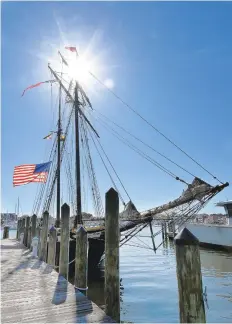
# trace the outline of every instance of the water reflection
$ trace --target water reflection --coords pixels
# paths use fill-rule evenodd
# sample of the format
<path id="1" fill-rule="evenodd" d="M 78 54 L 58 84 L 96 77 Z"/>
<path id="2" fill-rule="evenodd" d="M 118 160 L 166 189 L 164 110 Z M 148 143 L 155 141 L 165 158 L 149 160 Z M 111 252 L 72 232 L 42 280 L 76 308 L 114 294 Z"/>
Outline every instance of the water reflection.
<path id="1" fill-rule="evenodd" d="M 124 321 L 135 322 L 161 322 L 179 323 L 178 304 L 178 292 L 176 274 L 175 248 L 172 241 L 165 240 L 163 245 L 158 249 L 156 253 L 152 250 L 126 245 L 120 250 L 121 304 L 121 319 Z M 207 322 L 221 322 L 228 323 L 232 322 L 232 254 L 200 248 L 203 280 L 203 287 L 207 286 L 207 296 L 209 307 L 206 311 Z M 104 310 L 104 280 L 88 282 L 88 297 Z M 141 233 L 140 239 L 148 246 L 152 247 L 149 229 L 144 229 Z M 154 238 L 157 247 L 162 241 L 162 236 L 160 235 Z M 130 244 L 138 243 L 137 239 L 131 239 Z"/>
<path id="2" fill-rule="evenodd" d="M 132 239 L 129 245 L 125 245 L 120 251 L 120 277 L 122 278 L 121 301 L 121 317 L 123 321 L 138 322 L 179 322 L 178 305 L 178 293 L 176 273 L 175 248 L 173 242 L 166 239 L 163 244 L 155 254 L 153 250 L 139 248 L 131 245 L 138 243 L 138 240 Z M 207 293 L 209 309 L 206 309 L 207 322 L 232 322 L 232 255 L 227 253 L 211 251 L 201 248 L 201 257 L 203 280 L 203 287 L 207 286 Z M 89 286 L 89 297 L 93 299 L 97 304 L 104 308 L 104 281 L 101 284 L 92 282 Z M 152 242 L 150 236 L 149 230 L 145 229 L 141 234 L 139 238 L 148 246 L 152 247 Z M 160 235 L 155 238 L 156 247 L 162 242 L 162 236 Z"/>
<path id="3" fill-rule="evenodd" d="M 202 248 L 200 249 L 201 253 L 201 260 L 202 268 L 203 268 L 209 272 L 205 271 L 205 275 L 210 275 L 210 274 L 213 269 L 213 274 L 218 276 L 222 276 L 227 275 L 232 276 L 232 253 L 218 252 L 211 250 L 207 250 Z"/>

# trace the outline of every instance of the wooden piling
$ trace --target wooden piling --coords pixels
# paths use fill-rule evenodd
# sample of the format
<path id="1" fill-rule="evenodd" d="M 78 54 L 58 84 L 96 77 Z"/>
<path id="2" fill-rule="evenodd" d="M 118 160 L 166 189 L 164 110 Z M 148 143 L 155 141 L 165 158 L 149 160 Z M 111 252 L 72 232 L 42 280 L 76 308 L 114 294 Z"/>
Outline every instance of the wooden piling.
<path id="1" fill-rule="evenodd" d="M 55 266 L 56 247 L 57 237 L 57 232 L 55 227 L 52 227 L 49 231 L 49 239 L 48 252 L 48 256 L 47 263 L 50 265 Z"/>
<path id="2" fill-rule="evenodd" d="M 164 236 L 166 240 L 167 237 L 167 224 L 165 220 L 164 225 Z"/>
<path id="3" fill-rule="evenodd" d="M 176 252 L 176 264 L 178 284 L 179 296 L 179 301 L 180 323 L 206 323 L 205 310 L 203 297 L 202 284 L 201 265 L 200 258 L 199 243 L 198 239 L 185 227 L 175 238 Z"/>
<path id="4" fill-rule="evenodd" d="M 36 230 L 37 216 L 34 214 L 31 218 L 31 236 L 33 239 L 36 235 Z"/>
<path id="5" fill-rule="evenodd" d="M 31 236 L 31 232 L 32 228 L 31 230 L 31 224 L 29 224 L 28 235 L 28 239 L 27 246 L 30 250 L 31 244 L 31 238 L 32 240 Z"/>
<path id="6" fill-rule="evenodd" d="M 174 220 L 172 225 L 173 233 L 173 240 L 175 237 L 175 224 Z"/>
<path id="7" fill-rule="evenodd" d="M 119 269 L 119 242 L 120 238 L 119 223 L 119 202 L 118 193 L 112 188 L 106 193 L 105 202 L 105 306 L 106 314 L 112 317 L 116 322 L 120 323 L 120 292 Z"/>
<path id="8" fill-rule="evenodd" d="M 46 262 L 47 254 L 47 248 L 48 230 L 48 223 L 49 215 L 48 211 L 45 211 L 43 214 L 43 224 L 41 232 L 40 248 L 40 252 L 39 256 L 40 260 Z"/>
<path id="9" fill-rule="evenodd" d="M 78 225 L 79 227 L 77 228 L 76 237 L 76 251 L 75 272 L 75 282 L 74 284 L 76 288 L 80 290 L 83 294 L 87 295 L 87 286 L 88 256 L 87 249 L 88 243 L 87 232 L 83 226 L 82 225 Z"/>
<path id="10" fill-rule="evenodd" d="M 40 256 L 41 246 L 41 227 L 38 225 L 37 224 L 36 231 L 36 235 L 39 239 L 38 246 L 38 256 Z"/>
<path id="11" fill-rule="evenodd" d="M 69 226 L 70 208 L 66 203 L 62 205 L 61 210 L 61 226 L 60 245 L 60 252 L 59 267 L 59 271 L 60 275 L 61 275 L 67 279 L 68 279 L 68 268 L 69 258 L 69 241 L 70 235 Z"/>
<path id="12" fill-rule="evenodd" d="M 9 237 L 9 226 L 5 226 L 4 228 L 3 235 L 3 239 L 8 239 Z"/>
<path id="13" fill-rule="evenodd" d="M 18 218 L 17 223 L 17 228 L 16 239 L 18 240 L 20 235 L 21 221 L 22 220 Z"/>
<path id="14" fill-rule="evenodd" d="M 28 233 L 30 221 L 30 217 L 28 216 L 26 216 L 26 220 L 24 232 L 24 239 L 23 243 L 27 248 L 28 240 Z"/>
<path id="15" fill-rule="evenodd" d="M 22 233 L 25 234 L 25 227 L 26 221 L 25 217 L 21 219 L 21 225 L 19 235 L 19 241 L 20 239 L 21 241 L 20 236 Z"/>
<path id="16" fill-rule="evenodd" d="M 161 225 L 162 238 L 164 241 L 165 236 L 164 235 L 164 222 L 162 222 Z"/>

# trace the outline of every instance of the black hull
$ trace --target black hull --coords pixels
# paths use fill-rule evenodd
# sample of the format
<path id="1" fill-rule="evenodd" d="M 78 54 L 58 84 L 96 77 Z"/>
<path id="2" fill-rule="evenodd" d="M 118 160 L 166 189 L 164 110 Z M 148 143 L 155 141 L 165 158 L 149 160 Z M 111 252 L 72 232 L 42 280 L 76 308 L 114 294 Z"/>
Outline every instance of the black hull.
<path id="1" fill-rule="evenodd" d="M 99 278 L 102 276 L 102 271 L 99 266 L 99 263 L 103 254 L 104 254 L 105 246 L 105 242 L 103 238 L 99 239 L 100 238 L 88 238 L 89 247 L 88 252 L 88 279 L 92 279 Z M 76 241 L 74 240 L 70 240 L 69 253 L 69 262 L 73 261 L 75 259 L 76 245 Z M 69 265 L 69 278 L 74 278 L 75 272 L 75 261 Z M 56 264 L 58 267 L 59 263 L 60 242 L 57 242 L 56 249 Z"/>

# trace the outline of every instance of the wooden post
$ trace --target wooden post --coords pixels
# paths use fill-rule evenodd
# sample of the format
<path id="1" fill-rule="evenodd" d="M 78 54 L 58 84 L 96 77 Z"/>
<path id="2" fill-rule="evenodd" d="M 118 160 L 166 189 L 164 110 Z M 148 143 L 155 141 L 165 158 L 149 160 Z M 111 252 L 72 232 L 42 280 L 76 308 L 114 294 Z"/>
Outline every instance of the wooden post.
<path id="1" fill-rule="evenodd" d="M 164 225 L 164 234 L 166 240 L 167 238 L 167 224 L 165 220 Z"/>
<path id="2" fill-rule="evenodd" d="M 28 233 L 30 221 L 30 217 L 28 215 L 26 218 L 26 222 L 24 232 L 24 244 L 27 248 L 28 238 Z"/>
<path id="3" fill-rule="evenodd" d="M 29 224 L 28 233 L 28 239 L 27 246 L 30 250 L 31 244 L 31 224 Z"/>
<path id="4" fill-rule="evenodd" d="M 36 235 L 36 228 L 37 216 L 34 214 L 31 218 L 31 236 L 33 239 Z"/>
<path id="5" fill-rule="evenodd" d="M 25 220 L 26 222 L 25 218 L 22 218 L 21 221 L 21 225 L 19 235 L 19 240 L 21 240 L 21 237 L 20 237 L 22 233 L 25 234 Z"/>
<path id="6" fill-rule="evenodd" d="M 39 225 L 36 227 L 36 235 L 39 239 L 38 246 L 38 256 L 40 256 L 41 246 L 41 229 Z"/>
<path id="7" fill-rule="evenodd" d="M 68 273 L 69 265 L 68 267 L 69 259 L 69 239 L 70 237 L 69 226 L 70 208 L 66 203 L 62 205 L 61 210 L 61 221 L 60 250 L 59 269 L 59 274 L 63 276 L 67 279 L 68 279 Z"/>
<path id="8" fill-rule="evenodd" d="M 162 221 L 161 225 L 162 237 L 163 241 L 164 239 L 165 236 L 164 235 L 164 223 Z"/>
<path id="9" fill-rule="evenodd" d="M 46 262 L 47 254 L 47 248 L 48 230 L 48 223 L 49 215 L 48 211 L 45 211 L 43 214 L 43 224 L 41 234 L 40 252 L 39 256 L 40 260 Z"/>
<path id="10" fill-rule="evenodd" d="M 3 239 L 8 239 L 9 237 L 9 226 L 5 226 L 4 229 L 3 235 Z"/>
<path id="11" fill-rule="evenodd" d="M 56 248 L 57 236 L 57 232 L 55 227 L 51 227 L 51 229 L 49 231 L 49 238 L 48 253 L 48 257 L 47 262 L 48 264 L 53 266 L 54 268 L 55 264 Z"/>
<path id="12" fill-rule="evenodd" d="M 179 299 L 180 323 L 206 323 L 205 310 L 203 297 L 201 267 L 199 247 L 199 241 L 186 227 L 175 237 L 176 253 L 177 277 L 178 281 Z"/>
<path id="13" fill-rule="evenodd" d="M 83 294 L 87 295 L 87 289 L 88 289 L 87 285 L 88 257 L 87 249 L 88 241 L 87 232 L 85 229 L 82 225 L 80 225 L 76 233 L 76 251 L 75 272 L 75 288 L 79 289 Z"/>
<path id="14" fill-rule="evenodd" d="M 120 323 L 120 292 L 119 269 L 119 242 L 120 238 L 119 225 L 119 202 L 118 193 L 112 188 L 106 193 L 105 202 L 105 306 L 106 314 L 111 317 L 117 322 Z"/>
<path id="15" fill-rule="evenodd" d="M 18 218 L 17 223 L 17 228 L 16 239 L 18 240 L 19 239 L 20 231 L 21 223 L 21 219 Z"/>
<path id="16" fill-rule="evenodd" d="M 173 240 L 175 237 L 175 223 L 173 219 L 173 226 L 172 224 L 173 234 Z"/>

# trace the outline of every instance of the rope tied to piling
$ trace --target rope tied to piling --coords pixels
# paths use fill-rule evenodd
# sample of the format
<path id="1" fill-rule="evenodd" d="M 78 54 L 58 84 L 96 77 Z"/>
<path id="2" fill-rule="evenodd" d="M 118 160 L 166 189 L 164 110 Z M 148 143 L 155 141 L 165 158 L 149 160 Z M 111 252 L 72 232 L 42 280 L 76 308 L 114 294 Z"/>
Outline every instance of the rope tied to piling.
<path id="1" fill-rule="evenodd" d="M 77 258 L 74 259 L 67 264 L 69 265 L 75 261 L 76 259 Z M 54 270 L 55 269 L 59 268 L 59 264 L 58 266 L 53 266 Z M 51 266 L 52 266 L 52 265 L 51 264 Z"/>
<path id="2" fill-rule="evenodd" d="M 88 290 L 88 287 L 84 288 L 81 288 L 74 286 L 74 288 L 79 290 L 86 291 Z"/>

